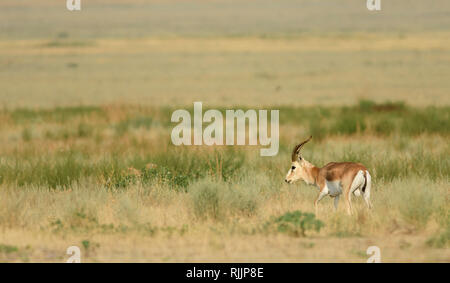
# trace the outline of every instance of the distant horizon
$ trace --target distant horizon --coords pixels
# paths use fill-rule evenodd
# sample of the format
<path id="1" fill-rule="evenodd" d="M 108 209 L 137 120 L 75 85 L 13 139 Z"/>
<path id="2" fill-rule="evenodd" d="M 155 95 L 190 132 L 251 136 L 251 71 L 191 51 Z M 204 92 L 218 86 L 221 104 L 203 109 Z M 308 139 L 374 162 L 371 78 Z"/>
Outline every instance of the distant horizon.
<path id="1" fill-rule="evenodd" d="M 383 1 L 382 11 L 367 11 L 366 0 L 329 1 L 325 0 L 280 0 L 276 1 L 266 0 L 251 1 L 247 0 L 217 0 L 213 1 L 195 0 L 153 1 L 131 0 L 100 1 L 91 0 L 83 2 L 83 7 L 81 11 L 70 12 L 66 10 L 65 1 L 42 0 L 38 2 L 22 2 L 15 0 L 3 0 L 0 4 L 0 25 L 3 29 L 0 33 L 0 40 L 9 39 L 37 39 L 54 38 L 63 33 L 68 33 L 71 38 L 85 39 L 94 38 L 144 38 L 150 36 L 218 36 L 248 36 L 295 35 L 312 32 L 412 32 L 448 31 L 450 27 L 450 3 L 444 0 L 426 1 L 411 1 L 407 0 Z"/>

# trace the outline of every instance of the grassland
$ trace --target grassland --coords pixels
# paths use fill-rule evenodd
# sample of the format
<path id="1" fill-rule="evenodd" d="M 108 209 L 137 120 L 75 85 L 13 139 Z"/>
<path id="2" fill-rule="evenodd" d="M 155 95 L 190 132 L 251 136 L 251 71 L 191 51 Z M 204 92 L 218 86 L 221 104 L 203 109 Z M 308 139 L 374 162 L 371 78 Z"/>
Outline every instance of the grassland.
<path id="1" fill-rule="evenodd" d="M 384 1 L 382 12 L 368 12 L 362 0 L 330 1 L 306 0 L 255 1 L 205 0 L 182 1 L 104 0 L 83 1 L 82 12 L 67 12 L 63 3 L 50 0 L 35 1 L 1 0 L 0 9 L 0 261 L 15 262 L 41 261 L 62 262 L 67 259 L 66 248 L 73 245 L 81 247 L 83 262 L 125 261 L 160 262 L 194 261 L 363 262 L 367 261 L 366 249 L 373 244 L 381 248 L 381 261 L 406 262 L 450 262 L 450 181 L 450 80 L 450 2 L 445 0 L 426 2 L 404 0 Z M 172 111 L 179 108 L 192 109 L 193 101 L 202 101 L 204 108 L 225 109 L 280 109 L 280 151 L 276 157 L 260 157 L 258 147 L 195 146 L 175 147 L 170 140 Z M 329 197 L 321 201 L 319 215 L 311 215 L 316 189 L 301 183 L 289 186 L 282 181 L 290 165 L 291 147 L 311 134 L 315 137 L 304 149 L 304 158 L 321 167 L 330 161 L 357 161 L 365 164 L 373 176 L 372 210 L 368 212 L 360 198 L 355 200 L 355 214 L 348 217 L 343 206 L 334 214 Z"/>
<path id="2" fill-rule="evenodd" d="M 251 147 L 176 147 L 170 143 L 170 113 L 175 109 L 138 106 L 75 107 L 48 109 L 5 109 L 0 112 L 1 121 L 0 204 L 0 242 L 5 247 L 0 253 L 3 261 L 62 261 L 66 246 L 74 244 L 83 247 L 84 261 L 234 261 L 366 261 L 365 249 L 370 245 L 379 245 L 384 261 L 448 261 L 449 197 L 450 150 L 448 142 L 450 131 L 448 107 L 414 108 L 401 103 L 376 104 L 370 101 L 361 101 L 358 105 L 350 107 L 285 107 L 280 109 L 280 153 L 274 158 L 260 158 L 258 149 Z M 289 165 L 290 149 L 296 142 L 315 130 L 318 134 L 304 152 L 305 158 L 320 166 L 331 160 L 364 162 L 374 174 L 373 201 L 375 208 L 369 213 L 360 200 L 356 200 L 356 213 L 351 218 L 345 214 L 343 207 L 334 215 L 330 199 L 323 200 L 318 218 L 324 225 L 319 231 L 307 230 L 304 237 L 301 233 L 287 233 L 276 228 L 273 220 L 290 211 L 312 212 L 316 190 L 303 184 L 288 186 L 282 182 Z"/>

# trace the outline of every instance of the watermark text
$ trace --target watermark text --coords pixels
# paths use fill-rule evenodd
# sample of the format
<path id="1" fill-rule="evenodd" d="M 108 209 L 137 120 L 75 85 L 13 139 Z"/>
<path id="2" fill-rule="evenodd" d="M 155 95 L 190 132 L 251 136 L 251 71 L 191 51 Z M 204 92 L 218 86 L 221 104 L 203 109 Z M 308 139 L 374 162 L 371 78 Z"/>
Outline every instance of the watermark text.
<path id="1" fill-rule="evenodd" d="M 81 0 L 67 0 L 66 3 L 66 8 L 70 11 L 80 11 L 81 9 Z"/>
<path id="2" fill-rule="evenodd" d="M 192 145 L 192 139 L 194 145 L 258 145 L 258 136 L 259 138 L 259 145 L 269 146 L 260 150 L 260 156 L 273 156 L 278 153 L 279 145 L 279 110 L 270 110 L 270 135 L 269 137 L 268 110 L 248 110 L 244 112 L 243 110 L 225 110 L 225 124 L 223 120 L 223 114 L 218 110 L 213 109 L 207 110 L 203 115 L 202 102 L 194 102 L 193 127 L 191 121 L 191 115 L 187 110 L 181 109 L 174 111 L 171 118 L 172 122 L 179 123 L 173 129 L 171 135 L 171 140 L 174 145 Z M 204 129 L 203 128 L 203 123 L 209 123 Z M 248 120 L 248 132 L 246 125 Z M 224 125 L 225 127 L 225 136 L 224 133 Z M 192 136 L 192 128 L 193 130 L 193 139 Z"/>

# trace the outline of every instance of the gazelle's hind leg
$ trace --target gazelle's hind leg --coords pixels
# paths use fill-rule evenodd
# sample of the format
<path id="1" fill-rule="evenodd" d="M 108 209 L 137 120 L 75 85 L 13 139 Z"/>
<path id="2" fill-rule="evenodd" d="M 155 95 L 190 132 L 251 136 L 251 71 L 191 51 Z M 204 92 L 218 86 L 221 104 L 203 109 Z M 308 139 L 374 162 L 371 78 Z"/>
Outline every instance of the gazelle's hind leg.
<path id="1" fill-rule="evenodd" d="M 366 173 L 366 184 L 365 188 L 363 192 L 363 197 L 365 202 L 369 209 L 373 208 L 372 207 L 372 205 L 370 201 L 370 197 L 371 183 L 371 176 L 367 170 Z"/>
<path id="2" fill-rule="evenodd" d="M 347 213 L 350 215 L 352 215 L 352 211 L 351 198 L 351 194 L 349 190 L 349 193 L 346 194 L 345 199 Z"/>
<path id="3" fill-rule="evenodd" d="M 364 186 L 365 180 L 364 174 L 362 170 L 360 170 L 356 175 L 353 180 L 345 196 L 346 198 L 346 202 L 347 212 L 350 216 L 352 214 L 352 210 L 351 197 L 353 193 L 357 190 L 358 190 Z"/>

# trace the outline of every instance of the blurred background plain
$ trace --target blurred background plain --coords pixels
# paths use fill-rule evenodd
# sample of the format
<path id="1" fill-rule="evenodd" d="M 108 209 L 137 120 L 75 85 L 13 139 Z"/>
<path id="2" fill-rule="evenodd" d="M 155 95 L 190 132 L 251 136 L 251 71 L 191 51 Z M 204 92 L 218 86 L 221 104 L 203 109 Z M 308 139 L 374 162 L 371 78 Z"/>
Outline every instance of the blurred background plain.
<path id="1" fill-rule="evenodd" d="M 65 8 L 65 1 L 49 1 L 1 0 L 0 8 L 0 103 L 6 107 L 31 106 L 43 107 L 121 103 L 157 105 L 189 105 L 198 100 L 210 105 L 343 105 L 353 104 L 362 98 L 377 101 L 400 100 L 416 106 L 431 105 L 448 105 L 450 101 L 450 2 L 445 0 L 423 1 L 396 0 L 392 1 L 382 0 L 382 10 L 377 12 L 367 11 L 365 0 L 328 1 L 321 0 L 239 1 L 222 0 L 202 1 L 82 0 L 82 11 L 72 13 Z"/>

